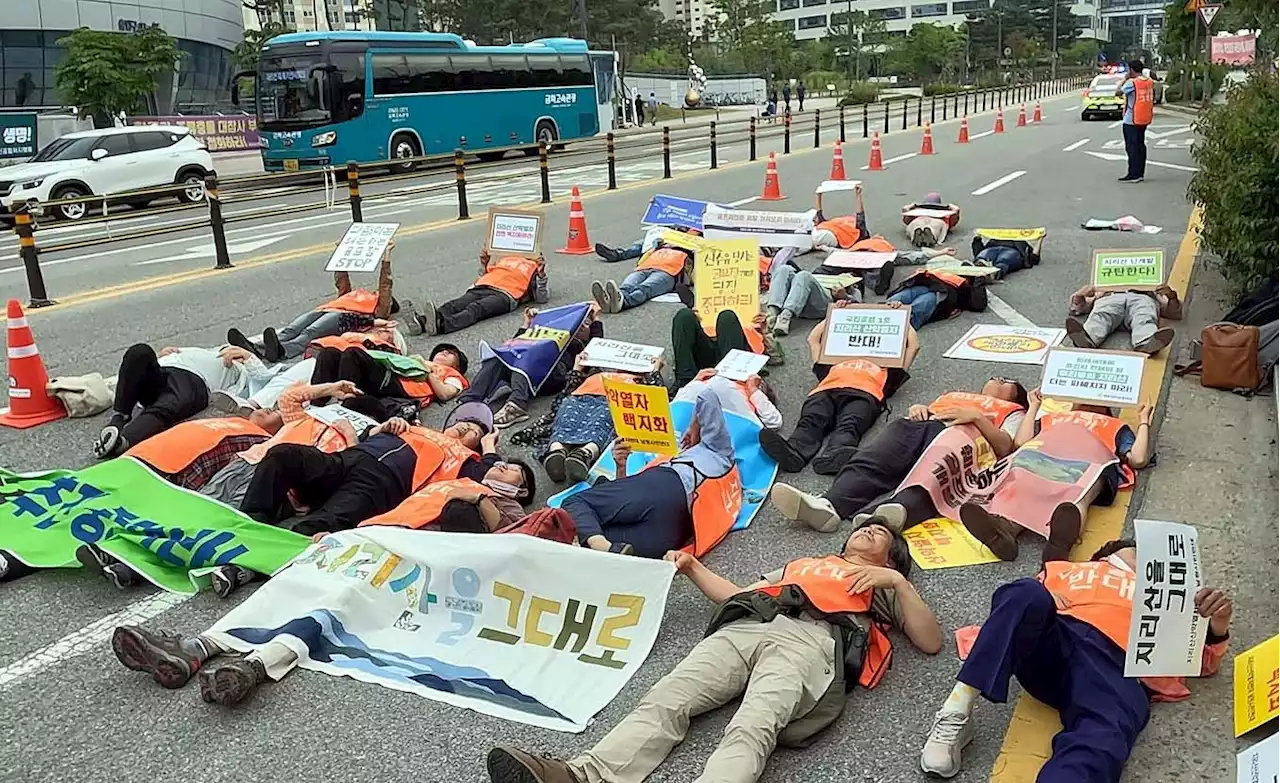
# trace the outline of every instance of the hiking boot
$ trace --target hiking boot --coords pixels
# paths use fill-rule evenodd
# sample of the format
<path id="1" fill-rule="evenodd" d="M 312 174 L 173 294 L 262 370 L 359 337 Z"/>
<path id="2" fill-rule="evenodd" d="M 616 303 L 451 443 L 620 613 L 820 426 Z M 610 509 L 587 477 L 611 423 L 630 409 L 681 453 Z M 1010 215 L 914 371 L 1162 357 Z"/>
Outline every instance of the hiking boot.
<path id="1" fill-rule="evenodd" d="M 1176 331 L 1172 328 L 1167 327 L 1159 329 L 1148 339 L 1140 343 L 1133 345 L 1133 350 L 1150 355 L 1154 355 L 1168 346 L 1174 338 Z"/>
<path id="2" fill-rule="evenodd" d="M 120 663 L 131 670 L 150 674 L 156 683 L 167 689 L 176 689 L 184 686 L 210 656 L 197 637 L 185 637 L 162 632 L 152 632 L 138 626 L 118 626 L 112 634 L 112 649 Z"/>
<path id="3" fill-rule="evenodd" d="M 253 571 L 236 565 L 224 565 L 218 567 L 210 574 L 213 592 L 220 598 L 227 598 L 238 588 L 253 581 L 256 575 Z"/>
<path id="4" fill-rule="evenodd" d="M 839 527 L 840 517 L 828 500 L 811 495 L 785 483 L 775 483 L 770 492 L 769 498 L 774 507 L 786 518 L 799 521 L 818 532 L 827 533 L 833 532 Z"/>
<path id="5" fill-rule="evenodd" d="M 226 337 L 228 344 L 244 349 L 261 359 L 265 358 L 263 348 L 256 344 L 244 335 L 239 329 L 233 327 L 228 329 Z"/>
<path id="6" fill-rule="evenodd" d="M 122 425 L 108 423 L 102 430 L 92 446 L 93 453 L 97 459 L 107 459 L 117 456 L 127 450 L 126 441 L 122 433 Z"/>
<path id="7" fill-rule="evenodd" d="M 422 334 L 428 336 L 433 336 L 439 333 L 439 323 L 435 305 L 432 301 L 428 300 L 425 303 L 421 312 L 418 316 L 419 322 L 422 328 Z"/>
<path id="8" fill-rule="evenodd" d="M 777 317 L 772 331 L 775 336 L 785 336 L 789 334 L 791 322 L 793 315 L 790 311 L 784 309 L 780 311 Z"/>
<path id="9" fill-rule="evenodd" d="M 892 285 L 895 269 L 895 263 L 891 261 L 883 265 L 876 273 L 872 290 L 878 296 L 883 296 L 888 292 Z"/>
<path id="10" fill-rule="evenodd" d="M 962 751 L 974 738 L 974 730 L 970 715 L 956 711 L 939 711 L 935 716 L 931 731 L 921 752 L 920 763 L 921 771 L 945 778 L 952 778 L 961 770 Z"/>
<path id="11" fill-rule="evenodd" d="M 591 296 L 600 308 L 602 312 L 608 313 L 612 312 L 608 293 L 603 283 L 599 281 L 593 281 L 591 285 Z"/>
<path id="12" fill-rule="evenodd" d="M 1048 540 L 1043 553 L 1043 560 L 1047 562 L 1068 560 L 1070 551 L 1079 539 L 1083 522 L 1079 508 L 1075 504 L 1066 502 L 1056 505 L 1050 519 Z"/>
<path id="13" fill-rule="evenodd" d="M 624 308 L 624 300 L 623 295 L 618 285 L 615 281 L 610 280 L 605 282 L 605 290 L 609 304 L 608 312 L 615 314 L 621 312 Z"/>
<path id="14" fill-rule="evenodd" d="M 559 483 L 565 482 L 566 476 L 566 459 L 567 449 L 561 447 L 549 451 L 543 458 L 542 463 L 544 470 L 552 481 Z"/>
<path id="15" fill-rule="evenodd" d="M 768 428 L 762 428 L 759 434 L 759 440 L 762 450 L 771 458 L 775 460 L 782 471 L 788 473 L 796 473 L 802 471 L 807 462 L 794 448 L 789 441 L 776 430 Z"/>
<path id="16" fill-rule="evenodd" d="M 1001 516 L 992 514 L 982 507 L 973 503 L 965 503 L 960 507 L 959 514 L 963 525 L 972 535 L 1004 561 L 1012 561 L 1016 559 L 1019 547 L 1016 537 L 1020 531 L 1020 526 Z"/>
<path id="17" fill-rule="evenodd" d="M 501 745 L 490 750 L 485 761 L 491 783 L 587 783 L 566 762 L 546 756 L 536 756 L 511 746 Z"/>
<path id="18" fill-rule="evenodd" d="M 599 457 L 599 447 L 592 443 L 571 450 L 565 459 L 564 468 L 565 478 L 570 482 L 574 483 L 586 481 L 591 467 Z"/>
<path id="19" fill-rule="evenodd" d="M 423 334 L 423 327 L 421 316 L 418 312 L 414 303 L 410 300 L 401 300 L 398 316 L 398 321 L 404 324 L 406 333 L 411 336 L 417 336 Z"/>
<path id="20" fill-rule="evenodd" d="M 522 408 L 511 402 L 507 402 L 503 406 L 494 416 L 493 424 L 496 429 L 503 429 L 509 427 L 529 419 L 529 414 Z"/>
<path id="21" fill-rule="evenodd" d="M 262 331 L 263 349 L 263 358 L 270 363 L 277 363 L 285 360 L 285 350 L 279 339 L 275 329 L 272 327 L 267 327 Z"/>
<path id="22" fill-rule="evenodd" d="M 245 699 L 259 685 L 268 680 L 264 667 L 260 661 L 242 658 L 199 673 L 199 682 L 201 697 L 204 701 L 226 707 L 235 706 Z"/>
<path id="23" fill-rule="evenodd" d="M 597 255 L 604 260 L 608 262 L 616 262 L 620 260 L 621 255 L 620 251 L 609 247 L 600 243 L 596 243 L 594 248 Z"/>
<path id="24" fill-rule="evenodd" d="M 840 472 L 844 465 L 850 461 L 857 451 L 857 446 L 831 448 L 819 455 L 813 461 L 812 466 L 815 473 L 819 475 L 835 475 Z"/>
<path id="25" fill-rule="evenodd" d="M 1075 347 L 1090 349 L 1098 347 L 1089 336 L 1079 318 L 1072 316 L 1068 316 L 1065 322 L 1065 328 L 1067 337 Z"/>

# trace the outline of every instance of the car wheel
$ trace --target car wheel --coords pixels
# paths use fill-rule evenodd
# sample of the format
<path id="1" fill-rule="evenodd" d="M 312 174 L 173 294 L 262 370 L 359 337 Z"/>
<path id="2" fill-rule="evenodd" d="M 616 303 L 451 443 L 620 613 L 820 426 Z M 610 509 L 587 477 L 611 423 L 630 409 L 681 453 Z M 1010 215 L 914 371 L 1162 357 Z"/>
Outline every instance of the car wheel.
<path id="1" fill-rule="evenodd" d="M 406 161 L 391 165 L 391 172 L 397 174 L 411 172 L 418 164 L 409 159 L 420 157 L 422 152 L 417 140 L 410 134 L 401 133 L 392 138 L 390 148 L 390 157 L 394 160 Z"/>
<path id="2" fill-rule="evenodd" d="M 183 190 L 179 191 L 178 196 L 179 200 L 184 203 L 197 203 L 205 200 L 205 188 L 204 184 L 205 174 L 202 170 L 188 169 L 179 173 L 175 183 L 183 186 Z"/>
<path id="3" fill-rule="evenodd" d="M 76 221 L 84 218 L 88 213 L 88 205 L 83 202 L 76 203 L 55 205 L 52 210 L 61 220 Z M 51 201 L 80 198 L 90 195 L 87 189 L 82 186 L 70 184 L 61 186 L 54 190 L 51 195 Z"/>

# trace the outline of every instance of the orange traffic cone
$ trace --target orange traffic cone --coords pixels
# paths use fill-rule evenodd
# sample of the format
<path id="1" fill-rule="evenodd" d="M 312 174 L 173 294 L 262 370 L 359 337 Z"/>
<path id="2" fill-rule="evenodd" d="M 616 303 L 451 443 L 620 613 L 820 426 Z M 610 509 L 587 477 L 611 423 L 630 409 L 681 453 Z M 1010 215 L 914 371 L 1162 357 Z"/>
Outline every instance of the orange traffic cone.
<path id="1" fill-rule="evenodd" d="M 780 191 L 780 186 L 775 157 L 774 153 L 770 152 L 767 160 L 764 184 L 760 200 L 783 200 L 784 198 Z"/>
<path id="2" fill-rule="evenodd" d="M 1025 127 L 1027 123 L 1026 109 L 1025 104 L 1021 104 L 1018 115 L 1016 125 L 1018 127 Z"/>
<path id="3" fill-rule="evenodd" d="M 969 128 L 966 114 L 962 119 L 957 143 L 964 144 L 969 143 Z"/>
<path id="4" fill-rule="evenodd" d="M 573 186 L 571 193 L 567 242 L 565 247 L 556 251 L 561 254 L 582 255 L 593 253 L 594 249 L 589 240 L 584 210 L 581 203 L 579 190 L 577 186 Z"/>
<path id="5" fill-rule="evenodd" d="M 837 140 L 834 147 L 832 163 L 829 180 L 842 181 L 846 179 L 841 141 Z"/>
<path id="6" fill-rule="evenodd" d="M 9 372 L 8 391 L 10 410 L 0 417 L 0 425 L 21 429 L 32 427 L 68 416 L 65 407 L 47 393 L 48 375 L 41 359 L 29 325 L 18 300 L 10 299 L 7 306 L 8 350 L 8 364 Z"/>
<path id="7" fill-rule="evenodd" d="M 931 155 L 935 154 L 930 123 L 926 122 L 924 126 L 924 131 L 919 155 Z"/>
<path id="8" fill-rule="evenodd" d="M 867 170 L 876 171 L 883 170 L 882 154 L 880 140 L 878 131 L 872 133 L 873 134 Z"/>
<path id="9" fill-rule="evenodd" d="M 1038 100 L 1034 108 L 1034 114 L 1033 112 L 1032 122 L 1037 124 L 1042 122 L 1042 112 L 1041 105 Z"/>
<path id="10" fill-rule="evenodd" d="M 995 123 L 993 131 L 996 134 L 1002 134 L 1005 132 L 1004 125 L 1004 119 L 1003 110 L 1001 107 L 997 112 Z"/>

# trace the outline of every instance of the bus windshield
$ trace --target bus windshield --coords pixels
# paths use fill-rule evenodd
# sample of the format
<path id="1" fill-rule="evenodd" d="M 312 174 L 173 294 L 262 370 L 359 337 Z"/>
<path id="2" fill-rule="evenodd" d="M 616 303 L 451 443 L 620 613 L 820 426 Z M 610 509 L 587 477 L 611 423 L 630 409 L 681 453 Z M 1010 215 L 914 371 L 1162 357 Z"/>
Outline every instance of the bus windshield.
<path id="1" fill-rule="evenodd" d="M 317 56 L 273 56 L 262 58 L 258 83 L 259 125 L 265 130 L 278 130 L 297 129 L 322 125 L 331 121 L 328 88 L 328 77 L 323 59 Z"/>

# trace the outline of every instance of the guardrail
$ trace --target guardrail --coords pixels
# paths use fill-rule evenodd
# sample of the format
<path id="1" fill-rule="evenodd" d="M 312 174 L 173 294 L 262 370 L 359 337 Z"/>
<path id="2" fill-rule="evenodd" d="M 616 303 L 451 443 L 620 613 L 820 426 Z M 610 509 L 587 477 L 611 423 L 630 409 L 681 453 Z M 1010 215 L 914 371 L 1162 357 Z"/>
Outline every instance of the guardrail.
<path id="1" fill-rule="evenodd" d="M 212 171 L 204 179 L 201 203 L 183 203 L 153 209 L 112 210 L 112 206 L 184 194 L 191 198 L 192 185 L 183 183 L 101 196 L 88 196 L 41 203 L 41 210 L 64 205 L 101 208 L 101 214 L 76 220 L 71 226 L 104 225 L 108 236 L 43 244 L 36 241 L 39 230 L 27 206 L 17 209 L 14 228 L 27 278 L 30 308 L 54 304 L 46 290 L 39 259 L 43 255 L 207 228 L 212 236 L 216 270 L 233 268 L 226 239 L 226 225 L 269 217 L 338 208 L 338 178 L 345 177 L 352 222 L 362 222 L 366 203 L 390 196 L 456 192 L 458 220 L 469 220 L 468 177 L 490 183 L 529 177 L 527 170 L 501 172 L 520 162 L 500 159 L 514 150 L 527 154 L 536 148 L 541 203 L 551 203 L 550 175 L 551 147 L 546 143 L 468 150 L 463 137 L 454 151 L 398 160 L 243 176 L 222 180 Z M 710 170 L 719 168 L 721 146 L 747 144 L 749 161 L 756 161 L 759 140 L 781 138 L 784 156 L 792 151 L 793 142 L 810 136 L 813 149 L 835 139 L 867 138 L 873 133 L 922 125 L 1057 95 L 1088 85 L 1088 74 L 928 97 L 902 96 L 871 104 L 726 120 L 714 119 L 704 124 L 659 127 L 613 132 L 579 141 L 556 155 L 557 167 L 605 164 L 609 191 L 617 189 L 617 164 L 651 159 L 661 154 L 663 180 L 672 178 L 672 148 L 707 148 Z M 171 213 L 190 213 L 191 219 L 161 226 L 112 230 L 113 223 Z M 361 192 L 365 178 L 383 184 L 446 175 L 451 167 L 454 179 L 439 179 L 377 195 Z M 224 208 L 274 199 L 315 194 L 318 200 L 233 212 Z M 374 178 L 374 171 L 388 172 Z"/>

